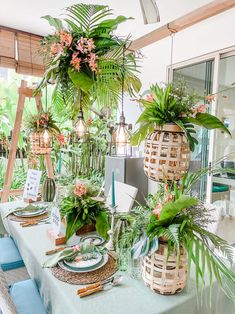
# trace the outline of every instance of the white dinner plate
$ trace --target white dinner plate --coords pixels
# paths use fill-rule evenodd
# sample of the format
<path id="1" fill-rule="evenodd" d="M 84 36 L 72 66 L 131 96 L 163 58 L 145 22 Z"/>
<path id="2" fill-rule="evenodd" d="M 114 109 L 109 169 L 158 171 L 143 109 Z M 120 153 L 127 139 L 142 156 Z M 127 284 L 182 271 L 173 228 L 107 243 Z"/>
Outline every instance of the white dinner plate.
<path id="1" fill-rule="evenodd" d="M 18 217 L 27 218 L 35 217 L 45 214 L 47 212 L 46 208 L 41 208 L 37 210 L 27 211 L 28 210 L 24 211 L 23 210 L 14 212 L 13 214 Z"/>
<path id="2" fill-rule="evenodd" d="M 58 262 L 58 265 L 64 270 L 69 272 L 78 273 L 82 273 L 91 272 L 99 269 L 105 265 L 108 261 L 108 254 L 105 254 L 103 257 L 102 262 L 98 265 L 93 268 L 94 269 L 84 270 L 73 270 L 64 263 L 64 261 L 62 261 Z"/>
<path id="3" fill-rule="evenodd" d="M 74 270 L 83 270 L 92 269 L 98 265 L 99 264 L 100 264 L 103 258 L 102 254 L 98 252 L 94 252 L 95 256 L 96 257 L 91 259 L 85 260 L 76 261 L 69 262 L 65 260 L 64 259 L 64 264 Z M 92 253 L 89 253 L 85 254 L 84 255 L 90 254 Z M 78 258 L 82 256 L 81 255 L 79 256 L 78 254 Z"/>

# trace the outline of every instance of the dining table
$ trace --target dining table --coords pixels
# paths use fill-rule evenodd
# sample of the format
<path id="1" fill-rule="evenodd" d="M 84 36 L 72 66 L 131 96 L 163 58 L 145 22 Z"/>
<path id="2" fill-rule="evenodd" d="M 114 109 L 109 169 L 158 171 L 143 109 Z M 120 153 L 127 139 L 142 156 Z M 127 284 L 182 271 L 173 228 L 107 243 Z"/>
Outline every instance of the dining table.
<path id="1" fill-rule="evenodd" d="M 198 293 L 193 276 L 188 280 L 186 288 L 178 294 L 174 295 L 160 295 L 150 290 L 144 283 L 142 279 L 133 279 L 125 272 L 121 272 L 124 278 L 122 284 L 107 290 L 82 298 L 77 295 L 77 289 L 83 286 L 63 282 L 54 277 L 50 268 L 43 268 L 42 265 L 48 258 L 44 252 L 55 248 L 54 242 L 48 235 L 48 229 L 52 228 L 48 223 L 22 228 L 19 222 L 13 221 L 6 217 L 7 213 L 19 207 L 28 205 L 21 200 L 0 204 L 0 210 L 1 216 L 0 227 L 13 238 L 19 250 L 30 277 L 35 280 L 47 312 L 54 314 L 158 314 L 162 313 L 177 314 L 182 314 L 186 313 L 199 314 L 234 314 L 235 310 L 234 303 L 228 299 L 215 282 L 212 287 L 211 293 L 208 285 L 205 286 L 204 290 Z M 78 244 L 81 238 L 75 235 L 71 240 L 74 244 Z"/>

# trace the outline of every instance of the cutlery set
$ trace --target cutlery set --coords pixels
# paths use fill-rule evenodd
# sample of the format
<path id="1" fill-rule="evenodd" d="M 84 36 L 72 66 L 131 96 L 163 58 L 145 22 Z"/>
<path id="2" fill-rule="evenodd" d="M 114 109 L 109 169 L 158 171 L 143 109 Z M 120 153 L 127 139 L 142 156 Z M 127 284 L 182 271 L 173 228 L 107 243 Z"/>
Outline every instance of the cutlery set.
<path id="1" fill-rule="evenodd" d="M 40 219 L 22 222 L 19 224 L 23 227 L 27 227 L 37 225 L 50 223 L 50 218 L 48 217 L 46 218 Z"/>
<path id="2" fill-rule="evenodd" d="M 77 292 L 77 293 L 81 299 L 82 298 L 93 294 L 107 289 L 107 288 L 111 288 L 116 286 L 120 284 L 122 282 L 123 278 L 123 276 L 119 275 L 115 276 L 113 276 L 113 277 L 103 281 L 102 282 L 98 282 L 94 284 L 89 285 L 83 288 L 78 289 Z"/>

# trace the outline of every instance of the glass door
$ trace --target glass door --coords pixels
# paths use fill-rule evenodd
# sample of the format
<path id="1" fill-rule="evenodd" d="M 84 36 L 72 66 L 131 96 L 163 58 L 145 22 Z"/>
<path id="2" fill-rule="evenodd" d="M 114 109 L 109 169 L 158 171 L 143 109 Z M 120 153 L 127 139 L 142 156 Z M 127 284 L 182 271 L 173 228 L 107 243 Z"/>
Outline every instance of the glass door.
<path id="1" fill-rule="evenodd" d="M 213 81 L 214 61 L 213 59 L 202 62 L 173 70 L 173 82 L 179 80 L 184 80 L 186 85 L 187 89 L 194 92 L 205 100 L 205 96 L 212 93 Z M 209 135 L 207 130 L 196 126 L 197 134 L 197 139 L 199 143 L 191 154 L 190 170 L 195 171 L 208 166 Z M 205 176 L 194 188 L 194 192 L 197 193 L 198 197 L 203 200 L 206 198 L 207 185 L 207 181 Z M 208 110 L 210 111 L 210 107 Z"/>
<path id="2" fill-rule="evenodd" d="M 217 162 L 222 167 L 235 169 L 235 73 L 235 52 L 231 52 L 228 54 L 223 54 L 220 56 L 218 76 L 218 83 L 217 106 L 216 115 L 221 119 L 231 132 L 231 137 L 220 130 L 214 131 L 213 162 Z M 212 180 L 211 201 L 225 200 L 230 201 L 230 204 L 235 202 L 235 174 L 227 172 L 223 174 L 219 173 L 213 176 Z"/>

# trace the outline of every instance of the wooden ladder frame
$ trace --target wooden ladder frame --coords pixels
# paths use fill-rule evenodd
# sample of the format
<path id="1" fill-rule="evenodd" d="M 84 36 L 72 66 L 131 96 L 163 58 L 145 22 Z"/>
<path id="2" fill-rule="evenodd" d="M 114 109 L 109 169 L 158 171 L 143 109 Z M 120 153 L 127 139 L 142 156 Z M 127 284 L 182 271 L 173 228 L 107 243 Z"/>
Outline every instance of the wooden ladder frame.
<path id="1" fill-rule="evenodd" d="M 1 203 L 8 201 L 9 194 L 12 194 L 10 190 L 11 185 L 13 177 L 14 169 L 15 162 L 19 136 L 22 123 L 22 119 L 25 102 L 26 97 L 35 99 L 36 104 L 38 112 L 42 111 L 41 93 L 34 96 L 35 86 L 31 87 L 27 87 L 27 82 L 22 79 L 20 88 L 18 90 L 19 95 L 16 116 L 14 126 L 12 133 L 12 135 L 9 155 L 7 165 L 6 175 L 3 188 L 1 195 Z M 50 154 L 46 154 L 45 157 L 46 166 L 47 170 L 47 174 L 49 178 L 54 178 L 53 166 L 52 165 L 51 158 Z"/>

